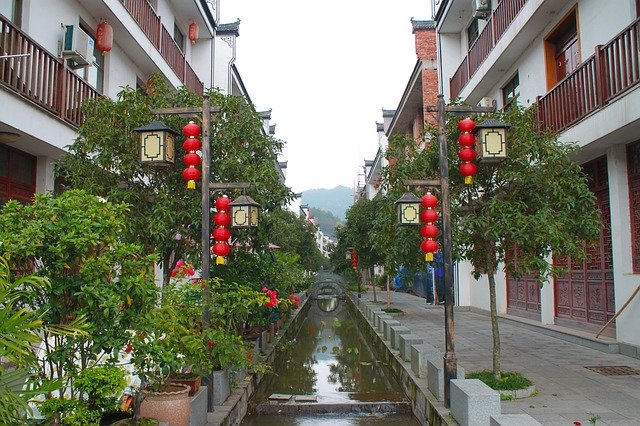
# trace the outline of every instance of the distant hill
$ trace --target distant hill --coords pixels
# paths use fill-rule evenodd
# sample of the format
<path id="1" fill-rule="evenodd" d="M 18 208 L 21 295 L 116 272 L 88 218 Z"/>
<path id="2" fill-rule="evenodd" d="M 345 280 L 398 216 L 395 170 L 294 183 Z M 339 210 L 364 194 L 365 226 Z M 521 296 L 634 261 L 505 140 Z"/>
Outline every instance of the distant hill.
<path id="1" fill-rule="evenodd" d="M 334 240 L 336 240 L 335 226 L 342 221 L 331 212 L 312 206 L 310 206 L 312 217 L 316 219 L 318 227 L 325 235 Z"/>
<path id="2" fill-rule="evenodd" d="M 330 212 L 341 220 L 345 220 L 345 212 L 353 204 L 353 189 L 343 186 L 338 186 L 332 189 L 310 189 L 302 192 L 302 204 L 306 204 L 313 208 L 314 207 Z"/>

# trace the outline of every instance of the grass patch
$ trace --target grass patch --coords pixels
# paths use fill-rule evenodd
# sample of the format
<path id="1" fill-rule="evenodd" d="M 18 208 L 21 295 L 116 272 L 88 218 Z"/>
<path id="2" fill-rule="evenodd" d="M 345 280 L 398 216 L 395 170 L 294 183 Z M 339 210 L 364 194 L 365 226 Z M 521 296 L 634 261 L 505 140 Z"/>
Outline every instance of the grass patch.
<path id="1" fill-rule="evenodd" d="M 381 310 L 387 313 L 403 313 L 403 310 L 402 310 L 398 308 L 384 308 Z"/>
<path id="2" fill-rule="evenodd" d="M 518 390 L 527 388 L 533 385 L 533 382 L 529 379 L 516 372 L 503 372 L 501 375 L 501 379 L 497 380 L 491 371 L 482 371 L 467 374 L 465 378 L 474 379 L 479 379 L 490 387 L 495 390 Z"/>

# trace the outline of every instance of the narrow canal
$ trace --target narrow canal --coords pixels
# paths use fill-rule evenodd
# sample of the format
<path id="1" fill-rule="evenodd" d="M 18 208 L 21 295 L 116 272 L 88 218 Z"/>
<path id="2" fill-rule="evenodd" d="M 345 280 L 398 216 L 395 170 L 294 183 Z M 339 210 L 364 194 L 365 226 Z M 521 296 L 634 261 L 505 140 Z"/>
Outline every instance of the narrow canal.
<path id="1" fill-rule="evenodd" d="M 349 425 L 420 425 L 411 413 L 410 405 L 400 386 L 389 367 L 377 358 L 359 331 L 354 318 L 356 313 L 352 311 L 343 294 L 337 294 L 337 277 L 327 273 L 320 273 L 316 285 L 322 289 L 307 301 L 306 317 L 292 339 L 283 343 L 278 350 L 273 368 L 273 373 L 264 379 L 250 402 L 250 414 L 243 420 L 242 425 L 278 426 L 283 425 L 317 425 L 330 424 L 334 426 Z"/>

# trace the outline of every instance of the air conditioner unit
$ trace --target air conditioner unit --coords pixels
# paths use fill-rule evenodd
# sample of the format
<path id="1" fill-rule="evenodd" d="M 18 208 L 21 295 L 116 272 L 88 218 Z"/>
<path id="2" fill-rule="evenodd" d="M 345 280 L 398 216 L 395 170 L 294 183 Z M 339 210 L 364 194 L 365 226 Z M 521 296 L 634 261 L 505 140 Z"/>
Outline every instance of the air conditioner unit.
<path id="1" fill-rule="evenodd" d="M 65 58 L 72 59 L 78 66 L 85 66 L 89 65 L 93 62 L 94 40 L 89 37 L 78 25 L 66 25 L 61 55 Z"/>
<path id="2" fill-rule="evenodd" d="M 477 19 L 487 19 L 491 12 L 491 4 L 490 0 L 471 0 L 472 4 L 472 16 Z"/>
<path id="3" fill-rule="evenodd" d="M 493 99 L 490 97 L 483 97 L 478 104 L 479 107 L 492 107 L 494 104 L 494 99 Z"/>

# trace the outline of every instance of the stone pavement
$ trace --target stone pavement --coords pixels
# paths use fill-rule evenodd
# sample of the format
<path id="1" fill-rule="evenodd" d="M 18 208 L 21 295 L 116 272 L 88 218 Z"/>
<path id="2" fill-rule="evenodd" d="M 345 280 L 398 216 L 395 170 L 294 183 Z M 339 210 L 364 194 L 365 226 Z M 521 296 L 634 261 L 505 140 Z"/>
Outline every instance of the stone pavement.
<path id="1" fill-rule="evenodd" d="M 586 368 L 593 366 L 625 366 L 640 370 L 640 359 L 615 353 L 603 352 L 610 346 L 602 345 L 601 350 L 591 348 L 598 345 L 593 337 L 554 326 L 537 327 L 531 326 L 532 322 L 505 316 L 500 322 L 502 371 L 518 371 L 533 381 L 538 391 L 537 395 L 519 400 L 501 402 L 502 414 L 528 414 L 544 425 L 573 425 L 577 420 L 583 425 L 591 425 L 590 420 L 600 416 L 595 425 L 640 425 L 640 375 L 604 375 Z M 454 312 L 456 356 L 459 364 L 468 372 L 492 369 L 492 339 L 489 315 L 485 313 L 472 311 L 464 307 L 456 307 Z M 410 330 L 444 353 L 444 306 L 427 305 L 425 299 L 404 293 L 393 292 L 392 297 L 392 306 L 403 310 L 404 314 L 396 319 Z M 381 309 L 386 299 L 386 292 L 377 292 Z M 362 299 L 373 300 L 373 293 L 369 291 L 362 294 Z M 543 333 L 544 329 L 553 331 L 557 337 L 552 337 Z M 601 338 L 597 340 L 614 343 L 613 339 Z"/>

